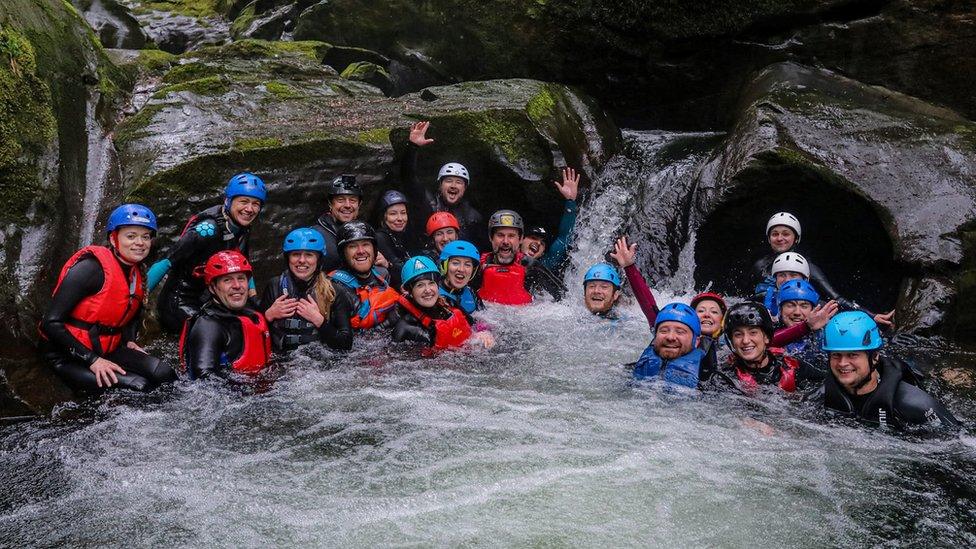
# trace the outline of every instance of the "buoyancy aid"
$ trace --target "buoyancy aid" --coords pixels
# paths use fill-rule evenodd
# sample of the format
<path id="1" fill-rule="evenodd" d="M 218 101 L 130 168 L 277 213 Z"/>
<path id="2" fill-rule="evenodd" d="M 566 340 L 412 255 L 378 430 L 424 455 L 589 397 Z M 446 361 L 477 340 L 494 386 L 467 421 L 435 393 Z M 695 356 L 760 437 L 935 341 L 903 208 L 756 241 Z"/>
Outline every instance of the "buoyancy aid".
<path id="1" fill-rule="evenodd" d="M 90 255 L 98 261 L 103 271 L 104 281 L 102 288 L 96 293 L 85 298 L 76 305 L 66 323 L 66 329 L 80 342 L 86 347 L 103 356 L 117 349 L 122 341 L 122 330 L 138 313 L 144 297 L 144 285 L 142 273 L 136 265 L 132 267 L 127 278 L 122 267 L 111 248 L 101 246 L 88 246 L 76 252 L 63 266 L 52 294 L 57 292 L 69 269 L 82 259 Z"/>
<path id="2" fill-rule="evenodd" d="M 291 351 L 304 344 L 319 341 L 319 332 L 317 326 L 295 313 L 292 317 L 277 319 L 271 322 L 273 329 L 272 336 L 276 343 L 277 347 L 283 351 Z M 306 297 L 307 293 L 299 296 L 288 270 L 279 275 L 278 296 L 285 295 L 299 299 Z M 315 284 L 309 284 L 309 291 L 313 288 Z"/>
<path id="3" fill-rule="evenodd" d="M 478 303 L 478 299 L 475 293 L 469 286 L 465 286 L 459 293 L 453 293 L 441 286 L 439 290 L 441 296 L 445 298 L 448 302 L 464 311 L 466 314 L 473 314 L 477 309 Z"/>
<path id="4" fill-rule="evenodd" d="M 825 407 L 829 410 L 850 417 L 856 418 L 867 423 L 879 425 L 883 427 L 898 427 L 901 423 L 895 410 L 895 396 L 899 385 L 904 379 L 902 367 L 896 361 L 883 359 L 879 364 L 879 372 L 880 380 L 877 388 L 864 403 L 860 409 L 856 409 L 849 395 L 837 381 L 832 373 L 825 378 Z"/>
<path id="5" fill-rule="evenodd" d="M 772 355 L 770 360 L 777 362 L 774 366 L 780 368 L 780 377 L 778 385 L 784 392 L 793 392 L 797 389 L 796 380 L 796 374 L 800 364 L 796 358 L 784 355 L 782 349 L 771 348 L 767 351 Z M 752 373 L 745 368 L 736 363 L 735 368 L 735 373 L 745 391 L 752 392 L 756 390 L 759 384 Z"/>
<path id="6" fill-rule="evenodd" d="M 384 278 L 374 268 L 373 275 L 380 283 L 379 285 L 362 285 L 356 276 L 342 269 L 329 272 L 329 277 L 355 291 L 357 299 L 356 312 L 350 320 L 351 326 L 357 330 L 365 330 L 373 328 L 385 321 L 389 313 L 396 306 L 400 294 L 388 284 Z"/>
<path id="7" fill-rule="evenodd" d="M 482 270 L 482 285 L 478 292 L 479 297 L 485 301 L 509 305 L 524 305 L 532 302 L 532 297 L 526 288 L 526 280 L 527 270 L 522 264 L 523 254 L 518 252 L 512 264 L 504 265 L 487 262 L 492 253 L 484 253 L 481 258 Z"/>
<path id="8" fill-rule="evenodd" d="M 635 365 L 633 374 L 636 379 L 643 379 L 660 377 L 666 382 L 691 388 L 697 388 L 699 380 L 699 373 L 701 362 L 706 354 L 700 349 L 696 348 L 686 354 L 674 359 L 665 361 L 657 355 L 652 345 L 647 347 Z"/>
<path id="9" fill-rule="evenodd" d="M 399 304 L 409 313 L 420 321 L 425 328 L 434 327 L 435 334 L 434 347 L 438 349 L 443 349 L 462 346 L 472 333 L 472 329 L 463 312 L 457 308 L 451 308 L 451 315 L 448 319 L 440 320 L 434 319 L 423 312 L 405 296 L 401 295 L 398 300 Z"/>
<path id="10" fill-rule="evenodd" d="M 232 315 L 240 322 L 242 332 L 242 349 L 238 357 L 232 360 L 225 354 L 221 354 L 221 366 L 230 367 L 235 371 L 245 373 L 257 373 L 267 366 L 271 356 L 271 345 L 270 332 L 264 314 L 251 311 L 241 314 Z M 179 341 L 180 370 L 186 370 L 185 355 L 185 346 L 187 338 L 193 324 L 198 317 L 197 316 L 186 319 Z"/>

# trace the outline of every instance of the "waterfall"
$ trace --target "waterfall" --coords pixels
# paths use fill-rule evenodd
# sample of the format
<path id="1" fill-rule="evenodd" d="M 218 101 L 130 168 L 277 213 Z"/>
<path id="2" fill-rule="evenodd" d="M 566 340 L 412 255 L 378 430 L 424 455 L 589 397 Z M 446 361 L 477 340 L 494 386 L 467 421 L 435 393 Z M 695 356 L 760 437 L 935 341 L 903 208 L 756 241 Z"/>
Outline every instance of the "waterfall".
<path id="1" fill-rule="evenodd" d="M 100 96 L 96 93 L 92 93 L 89 98 L 86 109 L 86 130 L 88 141 L 85 186 L 85 192 L 83 200 L 81 225 L 79 237 L 79 246 L 85 246 L 91 244 L 94 240 L 94 230 L 105 194 L 106 182 L 111 170 L 113 145 L 109 135 L 102 127 L 96 116 L 96 107 Z"/>

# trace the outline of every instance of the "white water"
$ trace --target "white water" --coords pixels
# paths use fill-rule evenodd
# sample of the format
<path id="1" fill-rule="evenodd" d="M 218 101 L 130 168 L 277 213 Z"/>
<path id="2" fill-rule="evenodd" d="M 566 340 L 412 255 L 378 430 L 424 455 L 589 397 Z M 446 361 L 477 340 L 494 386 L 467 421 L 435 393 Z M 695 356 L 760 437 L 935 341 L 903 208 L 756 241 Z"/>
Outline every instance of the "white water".
<path id="1" fill-rule="evenodd" d="M 85 194 L 83 200 L 81 226 L 79 240 L 79 246 L 86 246 L 93 242 L 95 225 L 104 196 L 106 185 L 106 181 L 112 166 L 112 151 L 113 145 L 110 137 L 101 126 L 96 116 L 96 107 L 99 95 L 93 92 L 87 103 L 86 110 L 86 132 L 88 139 L 86 171 Z"/>

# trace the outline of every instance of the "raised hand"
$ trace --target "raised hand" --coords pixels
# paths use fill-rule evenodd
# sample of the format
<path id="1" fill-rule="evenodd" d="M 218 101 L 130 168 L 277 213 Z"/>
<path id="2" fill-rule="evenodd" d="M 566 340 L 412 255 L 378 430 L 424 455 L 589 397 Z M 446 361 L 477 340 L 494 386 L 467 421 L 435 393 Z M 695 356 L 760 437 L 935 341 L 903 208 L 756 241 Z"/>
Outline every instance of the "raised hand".
<path id="1" fill-rule="evenodd" d="M 832 300 L 827 303 L 818 305 L 808 314 L 806 322 L 811 331 L 815 331 L 824 327 L 828 322 L 839 310 L 839 305 L 836 301 Z"/>
<path id="2" fill-rule="evenodd" d="M 426 137 L 426 133 L 430 125 L 430 121 L 424 121 L 422 122 L 418 122 L 412 125 L 410 129 L 409 141 L 415 145 L 421 147 L 428 145 L 435 141 Z"/>
<path id="3" fill-rule="evenodd" d="M 615 242 L 614 251 L 610 253 L 610 257 L 614 259 L 621 268 L 625 268 L 636 263 L 636 253 L 637 245 L 636 243 L 628 244 L 626 236 L 622 236 Z"/>
<path id="4" fill-rule="evenodd" d="M 879 326 L 883 326 L 889 328 L 894 328 L 894 317 L 895 311 L 894 310 L 887 312 L 889 313 L 878 314 L 873 317 L 875 321 Z"/>
<path id="5" fill-rule="evenodd" d="M 561 195 L 567 200 L 576 200 L 578 195 L 578 191 L 580 176 L 573 168 L 567 167 L 562 170 L 562 182 L 554 182 Z"/>

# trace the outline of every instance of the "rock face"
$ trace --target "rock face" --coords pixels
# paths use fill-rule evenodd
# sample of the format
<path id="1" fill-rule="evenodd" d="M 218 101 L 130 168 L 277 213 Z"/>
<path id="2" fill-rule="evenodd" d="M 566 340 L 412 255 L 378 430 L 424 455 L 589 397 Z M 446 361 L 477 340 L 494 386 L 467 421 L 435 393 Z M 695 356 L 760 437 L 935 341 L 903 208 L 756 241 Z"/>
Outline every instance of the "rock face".
<path id="1" fill-rule="evenodd" d="M 114 0 L 73 0 L 73 4 L 84 16 L 86 20 L 95 32 L 103 46 L 109 48 L 141 49 L 147 45 L 147 37 L 139 23 L 132 15 L 128 9 Z"/>
<path id="2" fill-rule="evenodd" d="M 288 229 L 313 222 L 325 207 L 324 184 L 340 173 L 355 173 L 373 196 L 398 181 L 394 150 L 405 145 L 407 127 L 415 120 L 432 120 L 431 136 L 438 142 L 422 153 L 421 176 L 433 178 L 441 162 L 460 160 L 472 172 L 471 194 L 483 210 L 517 206 L 531 219 L 553 225 L 559 220 L 560 200 L 547 180 L 556 176 L 556 166 L 573 165 L 591 174 L 619 149 L 618 129 L 590 99 L 562 86 L 527 80 L 476 82 L 427 89 L 423 92 L 389 100 L 374 86 L 342 78 L 322 62 L 330 46 L 319 42 L 267 42 L 251 40 L 192 52 L 166 73 L 144 109 L 121 125 L 116 136 L 129 196 L 155 207 L 162 220 L 161 234 L 173 239 L 191 213 L 215 203 L 228 177 L 241 170 L 255 171 L 269 183 L 269 204 L 253 239 L 259 244 L 252 258 L 259 267 L 259 278 L 279 269 L 278 242 Z"/>
<path id="3" fill-rule="evenodd" d="M 939 324 L 958 287 L 951 281 L 972 260 L 960 239 L 976 217 L 976 147 L 973 138 L 976 125 L 953 112 L 884 89 L 871 87 L 829 72 L 789 63 L 771 66 L 750 86 L 737 125 L 711 161 L 703 167 L 696 192 L 694 217 L 700 219 L 696 255 L 699 284 L 712 281 L 722 290 L 746 291 L 749 262 L 766 249 L 763 239 L 766 218 L 777 210 L 794 211 L 805 225 L 801 247 L 828 273 L 855 273 L 847 280 L 834 276 L 837 287 L 848 294 L 869 295 L 864 304 L 879 310 L 897 304 L 900 318 L 910 328 L 931 328 Z M 730 284 L 724 273 L 731 266 L 741 276 Z M 755 234 L 755 246 L 743 250 L 742 238 Z"/>
<path id="4" fill-rule="evenodd" d="M 223 16 L 228 9 L 227 2 L 220 0 L 174 0 L 167 2 L 160 2 L 148 0 L 117 0 L 129 9 L 150 40 L 159 48 L 167 52 L 177 54 L 203 46 L 223 44 L 230 39 L 230 24 Z"/>

